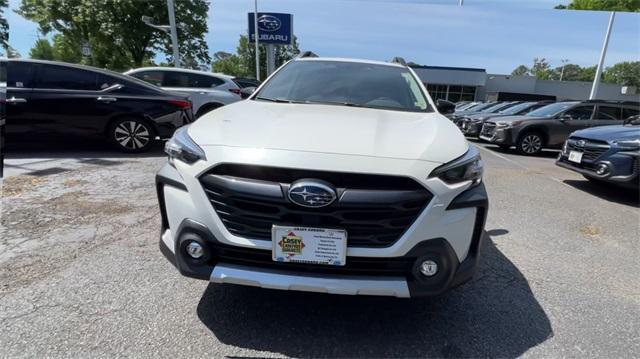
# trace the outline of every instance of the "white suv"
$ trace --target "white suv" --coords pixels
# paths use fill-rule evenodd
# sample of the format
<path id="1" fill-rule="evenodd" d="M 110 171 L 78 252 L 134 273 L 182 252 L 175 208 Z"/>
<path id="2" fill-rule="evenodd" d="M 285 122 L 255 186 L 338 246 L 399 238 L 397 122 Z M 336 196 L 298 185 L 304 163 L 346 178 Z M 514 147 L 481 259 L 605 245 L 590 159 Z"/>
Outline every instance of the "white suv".
<path id="1" fill-rule="evenodd" d="M 206 113 L 222 106 L 241 100 L 240 92 L 242 87 L 240 83 L 236 82 L 234 77 L 228 75 L 195 70 L 169 67 L 145 67 L 126 71 L 125 75 L 132 76 L 162 88 L 164 90 L 189 96 L 193 106 L 193 111 L 195 118 L 199 118 Z"/>
<path id="2" fill-rule="evenodd" d="M 157 174 L 156 183 L 162 216 L 161 251 L 183 275 L 219 283 L 228 283 L 276 289 L 331 293 L 412 297 L 439 294 L 470 279 L 475 270 L 488 204 L 482 179 L 482 163 L 477 149 L 469 144 L 455 125 L 440 113 L 411 68 L 399 64 L 358 60 L 308 57 L 293 59 L 278 70 L 246 100 L 223 107 L 178 130 L 165 148 L 170 160 Z M 438 102 L 441 112 L 453 110 L 452 103 Z"/>

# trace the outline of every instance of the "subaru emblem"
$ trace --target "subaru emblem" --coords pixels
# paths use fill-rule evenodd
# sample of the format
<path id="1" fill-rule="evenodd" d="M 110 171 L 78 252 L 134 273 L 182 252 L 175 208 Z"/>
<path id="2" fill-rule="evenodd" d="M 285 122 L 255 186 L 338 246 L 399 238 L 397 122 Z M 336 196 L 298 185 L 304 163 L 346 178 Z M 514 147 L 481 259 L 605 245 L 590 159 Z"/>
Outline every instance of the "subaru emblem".
<path id="1" fill-rule="evenodd" d="M 576 146 L 579 147 L 585 147 L 586 143 L 586 141 L 584 140 L 579 140 L 576 142 Z"/>
<path id="2" fill-rule="evenodd" d="M 327 183 L 323 181 L 311 179 L 303 179 L 293 183 L 288 190 L 288 196 L 290 201 L 298 205 L 303 207 L 318 208 L 328 206 L 336 200 L 337 196 L 336 191 Z"/>
<path id="3" fill-rule="evenodd" d="M 269 32 L 276 31 L 281 28 L 281 21 L 277 17 L 269 15 L 263 15 L 258 18 L 258 27 L 260 31 L 265 31 Z"/>

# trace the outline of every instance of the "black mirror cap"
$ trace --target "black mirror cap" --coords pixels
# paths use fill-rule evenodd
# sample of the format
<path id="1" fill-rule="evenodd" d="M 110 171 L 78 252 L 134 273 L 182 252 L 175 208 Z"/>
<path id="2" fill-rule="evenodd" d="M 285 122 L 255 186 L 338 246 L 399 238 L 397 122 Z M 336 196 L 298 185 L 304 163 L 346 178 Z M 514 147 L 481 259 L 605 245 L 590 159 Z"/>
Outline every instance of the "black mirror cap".
<path id="1" fill-rule="evenodd" d="M 241 89 L 240 91 L 240 95 L 242 99 L 245 99 L 249 97 L 255 92 L 256 88 L 257 87 L 250 86 L 252 87 L 246 87 Z"/>
<path id="2" fill-rule="evenodd" d="M 455 112 L 455 104 L 449 101 L 441 99 L 437 99 L 436 102 L 436 106 L 438 111 L 442 114 L 450 114 L 454 112 Z"/>

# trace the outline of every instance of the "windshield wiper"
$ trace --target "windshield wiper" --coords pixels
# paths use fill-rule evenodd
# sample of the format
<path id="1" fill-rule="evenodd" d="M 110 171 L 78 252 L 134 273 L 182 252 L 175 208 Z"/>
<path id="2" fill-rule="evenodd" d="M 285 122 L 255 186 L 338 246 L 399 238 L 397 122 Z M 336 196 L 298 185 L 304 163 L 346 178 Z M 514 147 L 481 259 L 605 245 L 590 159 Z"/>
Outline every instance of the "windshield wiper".
<path id="1" fill-rule="evenodd" d="M 290 100 L 285 99 L 281 98 L 275 98 L 261 97 L 260 96 L 256 97 L 256 99 L 261 100 L 280 103 L 292 103 L 292 101 Z"/>

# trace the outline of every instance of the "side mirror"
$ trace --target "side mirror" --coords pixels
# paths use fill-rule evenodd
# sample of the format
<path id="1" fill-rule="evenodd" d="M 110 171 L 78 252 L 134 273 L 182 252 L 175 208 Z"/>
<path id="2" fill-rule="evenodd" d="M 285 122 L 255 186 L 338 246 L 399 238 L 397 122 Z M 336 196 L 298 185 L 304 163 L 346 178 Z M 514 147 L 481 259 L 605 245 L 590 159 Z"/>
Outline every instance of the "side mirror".
<path id="1" fill-rule="evenodd" d="M 571 115 L 566 114 L 562 115 L 559 119 L 561 122 L 565 122 L 566 121 L 571 120 L 573 119 Z"/>
<path id="2" fill-rule="evenodd" d="M 251 86 L 253 87 L 246 87 L 241 89 L 240 91 L 240 95 L 242 99 L 245 99 L 249 97 L 255 92 L 256 88 L 256 87 Z"/>
<path id="3" fill-rule="evenodd" d="M 450 114 L 454 112 L 455 112 L 455 104 L 449 101 L 441 99 L 437 99 L 436 102 L 436 106 L 438 111 L 442 114 Z"/>

